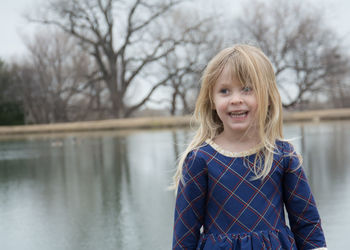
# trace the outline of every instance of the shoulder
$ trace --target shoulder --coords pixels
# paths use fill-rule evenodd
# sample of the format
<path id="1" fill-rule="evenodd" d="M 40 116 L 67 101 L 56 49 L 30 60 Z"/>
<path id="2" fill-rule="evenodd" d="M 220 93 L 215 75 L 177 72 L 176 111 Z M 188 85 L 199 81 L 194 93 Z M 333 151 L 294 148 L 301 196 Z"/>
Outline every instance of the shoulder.
<path id="1" fill-rule="evenodd" d="M 203 142 L 202 144 L 197 147 L 193 149 L 187 154 L 186 159 L 201 159 L 205 161 L 212 156 L 213 152 L 212 152 L 213 150 L 208 144 L 207 142 Z"/>
<path id="2" fill-rule="evenodd" d="M 204 153 L 202 149 L 202 145 L 192 150 L 186 155 L 182 168 L 182 177 L 184 182 L 188 182 L 190 180 L 207 174 L 207 161 Z"/>
<path id="3" fill-rule="evenodd" d="M 196 147 L 190 151 L 189 152 L 186 156 L 185 159 L 185 165 L 189 165 L 188 166 L 195 164 L 194 165 L 202 164 L 200 165 L 205 165 L 214 158 L 216 157 L 217 153 L 207 142 L 203 142 L 202 144 Z"/>
<path id="4" fill-rule="evenodd" d="M 297 170 L 301 167 L 302 162 L 302 158 L 301 155 L 296 152 L 294 147 L 293 144 L 285 140 L 277 140 L 276 143 L 277 151 L 278 149 L 280 156 L 281 154 L 283 164 L 287 172 L 293 172 Z"/>
<path id="5" fill-rule="evenodd" d="M 294 146 L 289 142 L 286 140 L 276 140 L 276 149 L 279 154 L 285 157 L 291 156 L 296 153 L 295 152 Z"/>
<path id="6" fill-rule="evenodd" d="M 186 156 L 185 161 L 185 165 L 187 165 L 187 167 L 191 167 L 194 165 L 198 165 L 198 164 L 202 165 L 206 163 L 208 156 L 206 145 L 206 143 L 204 143 L 199 146 L 191 150 Z"/>
<path id="7" fill-rule="evenodd" d="M 293 157 L 294 156 L 298 154 L 295 151 L 293 144 L 286 140 L 276 140 L 276 147 L 275 151 L 281 156 L 285 158 Z"/>

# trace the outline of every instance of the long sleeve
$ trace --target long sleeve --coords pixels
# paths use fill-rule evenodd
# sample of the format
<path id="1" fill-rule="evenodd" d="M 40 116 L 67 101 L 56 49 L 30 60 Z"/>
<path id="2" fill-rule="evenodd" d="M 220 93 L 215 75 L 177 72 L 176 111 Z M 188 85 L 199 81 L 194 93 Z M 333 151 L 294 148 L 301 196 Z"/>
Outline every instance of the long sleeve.
<path id="1" fill-rule="evenodd" d="M 291 155 L 285 157 L 285 165 L 287 168 L 285 171 L 283 183 L 283 192 L 284 200 L 288 214 L 291 228 L 295 238 L 298 249 L 326 249 L 326 244 L 324 234 L 321 225 L 320 217 L 311 190 L 304 172 L 300 163 L 299 159 L 295 153 L 293 148 L 288 142 L 286 148 L 286 153 Z"/>
<path id="2" fill-rule="evenodd" d="M 179 184 L 176 200 L 174 221 L 173 244 L 173 249 L 196 249 L 200 234 L 200 229 L 203 224 L 204 218 L 207 189 L 207 169 L 205 160 L 204 160 L 197 155 L 198 151 L 192 151 L 187 156 L 183 166 L 182 173 L 183 179 Z"/>

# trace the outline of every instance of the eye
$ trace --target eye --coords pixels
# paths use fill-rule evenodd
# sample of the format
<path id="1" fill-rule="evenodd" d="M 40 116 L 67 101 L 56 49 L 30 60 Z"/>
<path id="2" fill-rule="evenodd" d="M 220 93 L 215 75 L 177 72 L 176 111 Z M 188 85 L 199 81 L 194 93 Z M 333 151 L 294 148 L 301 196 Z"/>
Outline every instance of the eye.
<path id="1" fill-rule="evenodd" d="M 226 88 L 223 88 L 219 90 L 219 93 L 224 94 L 228 94 L 229 92 L 230 91 Z"/>
<path id="2" fill-rule="evenodd" d="M 253 90 L 252 87 L 248 86 L 244 86 L 242 89 L 242 92 L 247 93 L 249 93 Z"/>

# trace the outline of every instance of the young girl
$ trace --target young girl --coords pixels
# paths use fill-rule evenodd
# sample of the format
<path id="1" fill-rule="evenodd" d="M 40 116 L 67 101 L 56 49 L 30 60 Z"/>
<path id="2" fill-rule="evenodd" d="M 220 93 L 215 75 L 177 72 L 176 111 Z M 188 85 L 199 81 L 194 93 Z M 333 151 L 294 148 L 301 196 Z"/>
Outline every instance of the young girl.
<path id="1" fill-rule="evenodd" d="M 195 113 L 199 126 L 194 138 L 184 153 L 174 178 L 177 192 L 173 240 L 173 249 L 326 249 L 325 238 L 321 227 L 319 215 L 305 175 L 301 167 L 301 159 L 295 152 L 292 145 L 282 138 L 282 108 L 280 96 L 276 85 L 274 72 L 271 64 L 260 49 L 247 45 L 236 45 L 222 51 L 210 61 L 204 73 L 200 92 L 196 104 Z M 291 230 L 287 227 L 285 220 L 284 205 L 288 213 Z"/>

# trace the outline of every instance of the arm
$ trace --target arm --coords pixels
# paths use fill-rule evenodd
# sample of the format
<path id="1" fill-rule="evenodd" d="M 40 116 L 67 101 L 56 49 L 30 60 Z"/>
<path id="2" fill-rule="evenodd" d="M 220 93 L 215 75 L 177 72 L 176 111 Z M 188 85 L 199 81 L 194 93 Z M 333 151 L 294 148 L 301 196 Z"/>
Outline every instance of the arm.
<path id="1" fill-rule="evenodd" d="M 285 153 L 290 154 L 285 157 L 285 171 L 283 183 L 283 196 L 287 211 L 291 228 L 295 238 L 298 249 L 326 249 L 326 243 L 321 225 L 320 218 L 311 190 L 304 172 L 300 165 L 300 161 L 293 148 L 289 143 Z"/>
<path id="2" fill-rule="evenodd" d="M 196 248 L 200 233 L 200 229 L 203 224 L 204 218 L 207 189 L 207 169 L 205 160 L 197 156 L 197 151 L 189 153 L 184 163 L 182 171 L 183 181 L 180 180 L 176 199 L 174 223 L 173 244 L 173 249 L 194 249 Z"/>

